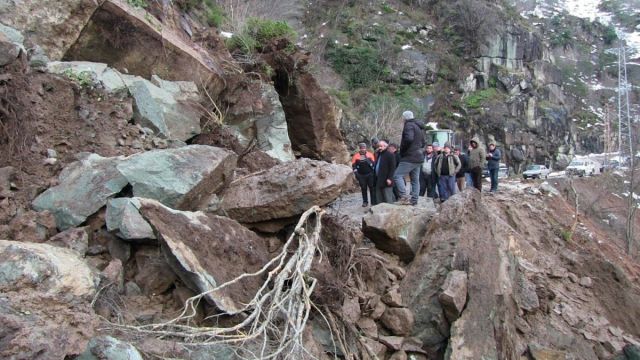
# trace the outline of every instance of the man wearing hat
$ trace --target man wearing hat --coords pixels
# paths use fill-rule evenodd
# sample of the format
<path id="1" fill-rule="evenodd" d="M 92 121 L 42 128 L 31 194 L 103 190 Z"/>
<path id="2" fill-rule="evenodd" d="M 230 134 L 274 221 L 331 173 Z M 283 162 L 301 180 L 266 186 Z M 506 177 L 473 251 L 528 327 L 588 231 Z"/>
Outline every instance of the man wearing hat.
<path id="1" fill-rule="evenodd" d="M 491 193 L 496 192 L 498 187 L 498 179 L 499 167 L 501 156 L 501 151 L 497 148 L 495 140 L 491 140 L 488 145 L 489 150 L 486 156 L 490 176 L 491 184 Z"/>
<path id="2" fill-rule="evenodd" d="M 457 192 L 456 175 L 461 170 L 461 163 L 458 157 L 451 153 L 451 146 L 449 142 L 444 144 L 442 153 L 435 159 L 435 172 L 439 177 L 438 188 L 441 202 L 445 201 Z"/>
<path id="3" fill-rule="evenodd" d="M 359 151 L 353 155 L 351 163 L 352 163 L 352 168 L 361 189 L 363 202 L 362 206 L 366 208 L 369 204 L 367 193 L 368 188 L 371 199 L 371 203 L 375 204 L 374 198 L 375 194 L 374 185 L 374 163 L 375 161 L 373 153 L 369 152 L 365 143 L 359 143 Z"/>
<path id="4" fill-rule="evenodd" d="M 480 141 L 478 136 L 474 136 L 470 141 L 469 158 L 469 171 L 471 175 L 472 179 L 473 185 L 478 191 L 482 191 L 482 170 L 485 164 L 486 160 L 486 154 L 484 148 L 480 145 Z"/>
<path id="5" fill-rule="evenodd" d="M 397 203 L 404 205 L 416 205 L 418 201 L 420 183 L 419 180 L 421 166 L 424 159 L 423 155 L 424 139 L 423 126 L 414 119 L 414 114 L 410 111 L 405 111 L 402 115 L 404 120 L 404 124 L 400 146 L 400 163 L 397 168 L 394 175 L 394 182 L 397 187 L 401 198 Z M 407 194 L 404 178 L 408 173 L 410 175 L 411 183 L 411 195 Z"/>

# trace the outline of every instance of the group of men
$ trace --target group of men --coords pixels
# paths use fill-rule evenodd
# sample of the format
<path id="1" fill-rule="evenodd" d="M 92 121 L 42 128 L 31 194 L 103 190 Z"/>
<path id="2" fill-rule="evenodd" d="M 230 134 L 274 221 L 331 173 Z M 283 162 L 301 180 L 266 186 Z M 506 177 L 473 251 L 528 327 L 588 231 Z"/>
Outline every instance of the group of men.
<path id="1" fill-rule="evenodd" d="M 359 144 L 359 150 L 352 158 L 352 167 L 361 188 L 364 207 L 368 206 L 370 196 L 372 205 L 384 202 L 406 205 L 417 205 L 418 197 L 425 195 L 443 202 L 466 186 L 472 186 L 481 191 L 482 170 L 487 162 L 491 180 L 491 192 L 497 191 L 499 165 L 501 154 L 494 141 L 489 143 L 489 152 L 484 150 L 478 137 L 472 138 L 466 153 L 462 153 L 460 148 L 453 149 L 448 141 L 441 149 L 438 142 L 425 145 L 424 126 L 415 119 L 412 111 L 403 112 L 404 124 L 399 150 L 397 145 L 391 144 L 385 139 L 373 143 L 374 153 L 368 151 L 365 143 Z M 407 194 L 405 178 L 409 174 L 412 193 Z"/>

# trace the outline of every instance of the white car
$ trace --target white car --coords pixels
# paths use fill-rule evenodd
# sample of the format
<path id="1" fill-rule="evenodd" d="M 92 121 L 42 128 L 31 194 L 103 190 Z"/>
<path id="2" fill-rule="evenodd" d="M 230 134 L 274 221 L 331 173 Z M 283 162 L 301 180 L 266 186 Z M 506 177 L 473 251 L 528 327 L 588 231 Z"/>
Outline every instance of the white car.
<path id="1" fill-rule="evenodd" d="M 567 175 L 571 176 L 574 175 L 580 176 L 593 175 L 599 170 L 599 165 L 592 161 L 587 159 L 582 159 L 578 160 L 573 160 L 565 170 Z"/>
<path id="2" fill-rule="evenodd" d="M 530 178 L 534 179 L 538 178 L 542 178 L 546 179 L 550 173 L 550 169 L 549 169 L 544 165 L 529 165 L 523 173 L 523 178 L 526 179 Z"/>

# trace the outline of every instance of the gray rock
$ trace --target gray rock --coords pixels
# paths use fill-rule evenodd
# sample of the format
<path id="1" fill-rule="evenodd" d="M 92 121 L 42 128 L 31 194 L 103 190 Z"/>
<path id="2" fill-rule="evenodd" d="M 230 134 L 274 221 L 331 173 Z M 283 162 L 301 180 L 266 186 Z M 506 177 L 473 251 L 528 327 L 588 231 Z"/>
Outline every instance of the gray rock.
<path id="1" fill-rule="evenodd" d="M 82 227 L 80 228 L 74 228 L 68 229 L 48 239 L 47 243 L 54 246 L 58 247 L 71 249 L 77 253 L 83 258 L 87 252 L 88 248 L 88 240 L 89 238 L 86 227 Z"/>
<path id="2" fill-rule="evenodd" d="M 531 355 L 534 360 L 563 360 L 567 359 L 567 353 L 563 351 L 559 351 L 550 349 L 540 346 L 536 344 L 529 344 L 528 348 Z"/>
<path id="3" fill-rule="evenodd" d="M 436 79 L 438 59 L 432 56 L 416 50 L 408 49 L 402 51 L 399 53 L 395 62 L 391 64 L 392 70 L 403 83 L 412 84 L 432 84 Z"/>
<path id="4" fill-rule="evenodd" d="M 539 185 L 540 190 L 544 193 L 549 194 L 553 196 L 558 196 L 561 194 L 560 193 L 557 189 L 547 182 L 546 181 Z"/>
<path id="5" fill-rule="evenodd" d="M 125 296 L 137 296 L 142 295 L 142 291 L 138 285 L 134 282 L 133 281 L 129 281 L 125 283 L 124 288 L 124 292 Z"/>
<path id="6" fill-rule="evenodd" d="M 463 310 L 467 300 L 467 273 L 459 270 L 453 270 L 448 274 L 442 287 L 442 293 L 439 294 L 438 299 L 444 309 L 446 317 L 451 323 L 458 319 Z"/>
<path id="7" fill-rule="evenodd" d="M 13 28 L 0 23 L 0 34 L 4 35 L 8 41 L 12 42 L 21 46 L 23 46 L 24 42 L 24 37 L 21 32 Z"/>
<path id="8" fill-rule="evenodd" d="M 87 350 L 78 356 L 77 360 L 99 360 L 103 359 L 116 360 L 143 360 L 143 358 L 135 347 L 128 343 L 123 342 L 110 336 L 99 336 L 101 337 L 92 338 L 87 345 Z"/>
<path id="9" fill-rule="evenodd" d="M 116 231 L 117 236 L 125 240 L 140 240 L 145 241 L 147 239 L 156 239 L 155 235 L 151 227 L 142 217 L 139 212 L 139 201 L 135 198 L 116 198 L 108 201 L 106 211 L 106 225 L 108 231 Z"/>
<path id="10" fill-rule="evenodd" d="M 536 286 L 530 281 L 522 274 L 519 274 L 516 286 L 517 292 L 516 290 L 515 298 L 516 302 L 521 309 L 528 312 L 532 312 L 536 310 L 540 307 L 539 299 L 536 292 Z"/>
<path id="11" fill-rule="evenodd" d="M 420 245 L 430 219 L 436 212 L 435 207 L 429 207 L 425 208 L 382 203 L 371 207 L 370 211 L 362 220 L 362 230 L 365 235 L 375 243 L 376 247 L 386 252 L 397 255 L 405 262 L 410 262 L 414 257 Z"/>
<path id="12" fill-rule="evenodd" d="M 126 95 L 128 90 L 122 76 L 118 71 L 111 68 L 106 64 L 82 61 L 64 62 L 55 61 L 47 64 L 47 71 L 50 73 L 84 79 L 91 82 L 94 86 L 100 86 L 110 93 L 120 95 Z"/>
<path id="13" fill-rule="evenodd" d="M 55 216 L 57 227 L 62 230 L 79 225 L 106 204 L 108 199 L 121 191 L 127 185 L 127 180 L 116 168 L 117 163 L 122 158 L 104 158 L 95 154 L 91 154 L 86 159 L 75 162 L 63 169 L 58 178 L 60 185 L 50 188 L 36 198 L 32 204 L 37 211 L 48 210 Z"/>
<path id="14" fill-rule="evenodd" d="M 589 277 L 583 277 L 579 279 L 579 284 L 584 287 L 590 288 L 593 286 L 593 282 L 591 278 Z"/>
<path id="15" fill-rule="evenodd" d="M 138 124 L 151 129 L 160 137 L 185 141 L 201 133 L 200 118 L 202 114 L 198 107 L 187 101 L 180 101 L 182 95 L 191 98 L 188 94 L 178 93 L 181 84 L 170 87 L 163 82 L 164 89 L 147 80 L 139 77 L 124 75 L 123 78 L 134 101 L 134 119 Z"/>
<path id="16" fill-rule="evenodd" d="M 19 55 L 21 51 L 21 46 L 11 41 L 8 37 L 1 33 L 0 34 L 0 67 L 11 63 L 16 60 Z"/>
<path id="17" fill-rule="evenodd" d="M 168 206 L 179 209 L 199 209 L 207 206 L 210 197 L 221 189 L 230 179 L 236 164 L 237 156 L 233 153 L 224 149 L 202 145 L 192 145 L 174 149 L 154 150 L 134 155 L 119 163 L 116 167 L 132 186 L 134 196 L 148 198 L 157 200 Z"/>
<path id="18" fill-rule="evenodd" d="M 225 214 L 232 218 L 244 223 L 253 223 L 270 220 L 291 218 L 302 213 L 315 205 L 323 206 L 337 198 L 347 186 L 353 175 L 351 168 L 345 165 L 332 164 L 321 161 L 306 159 L 298 159 L 246 177 L 233 181 L 223 195 L 222 208 Z"/>
<path id="19" fill-rule="evenodd" d="M 50 60 L 44 51 L 40 46 L 36 45 L 33 48 L 29 49 L 29 65 L 34 68 L 41 69 L 45 69 Z"/>
<path id="20" fill-rule="evenodd" d="M 257 142 L 259 149 L 264 151 L 270 156 L 283 162 L 295 160 L 292 149 L 291 141 L 289 138 L 288 127 L 284 111 L 280 102 L 278 93 L 272 85 L 268 84 L 262 84 L 262 99 L 266 104 L 264 113 L 257 116 L 253 119 L 255 122 Z"/>
<path id="21" fill-rule="evenodd" d="M 162 245 L 162 250 L 172 268 L 189 288 L 197 292 L 209 292 L 204 298 L 221 311 L 232 314 L 242 311 L 243 305 L 249 302 L 262 284 L 261 277 L 249 277 L 219 290 L 211 292 L 214 288 L 243 274 L 257 272 L 268 260 L 268 248 L 264 240 L 235 221 L 225 217 L 206 215 L 202 212 L 191 212 L 177 211 L 166 207 L 157 201 L 146 199 L 140 199 L 140 213 L 156 230 Z"/>
<path id="22" fill-rule="evenodd" d="M 625 355 L 627 360 L 640 360 L 640 347 L 636 346 L 637 345 L 627 344 L 623 349 L 623 351 Z"/>
<path id="23" fill-rule="evenodd" d="M 75 252 L 46 244 L 29 243 L 0 240 L 0 292 L 20 291 L 27 286 L 49 296 L 60 295 L 69 295 L 86 299 L 90 298 L 95 294 L 97 283 L 96 275 L 78 256 Z"/>

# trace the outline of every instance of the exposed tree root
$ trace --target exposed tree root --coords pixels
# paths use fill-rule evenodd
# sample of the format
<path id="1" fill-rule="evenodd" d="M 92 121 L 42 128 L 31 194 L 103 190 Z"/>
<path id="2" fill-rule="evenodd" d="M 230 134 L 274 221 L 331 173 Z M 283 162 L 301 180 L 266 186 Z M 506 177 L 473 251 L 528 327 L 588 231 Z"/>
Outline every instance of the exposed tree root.
<path id="1" fill-rule="evenodd" d="M 319 206 L 314 206 L 302 215 L 292 234 L 283 247 L 280 253 L 255 273 L 244 274 L 211 290 L 188 299 L 181 314 L 174 319 L 163 323 L 136 326 L 130 325 L 110 324 L 116 328 L 128 332 L 167 338 L 190 345 L 202 345 L 228 344 L 238 348 L 243 357 L 264 359 L 283 358 L 307 358 L 312 357 L 305 349 L 303 342 L 303 332 L 313 308 L 317 309 L 310 299 L 317 280 L 308 275 L 320 241 L 321 219 L 324 212 Z M 254 298 L 241 310 L 248 316 L 237 325 L 229 327 L 195 327 L 188 324 L 196 315 L 196 308 L 205 295 L 215 292 L 248 277 L 264 275 L 268 276 Z"/>

